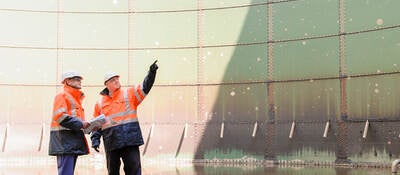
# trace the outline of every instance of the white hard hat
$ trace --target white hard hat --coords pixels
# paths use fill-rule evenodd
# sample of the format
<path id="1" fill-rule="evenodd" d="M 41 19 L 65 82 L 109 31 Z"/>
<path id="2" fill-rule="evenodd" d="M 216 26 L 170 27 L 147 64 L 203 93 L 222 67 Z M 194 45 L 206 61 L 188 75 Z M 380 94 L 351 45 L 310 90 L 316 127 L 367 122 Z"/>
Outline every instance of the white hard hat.
<path id="1" fill-rule="evenodd" d="M 104 83 L 105 85 L 107 81 L 114 77 L 118 77 L 120 76 L 116 73 L 112 71 L 107 72 L 104 76 Z"/>
<path id="2" fill-rule="evenodd" d="M 62 83 L 64 83 L 65 79 L 76 77 L 78 77 L 82 79 L 83 79 L 83 78 L 80 73 L 74 70 L 70 70 L 65 72 L 62 74 Z"/>

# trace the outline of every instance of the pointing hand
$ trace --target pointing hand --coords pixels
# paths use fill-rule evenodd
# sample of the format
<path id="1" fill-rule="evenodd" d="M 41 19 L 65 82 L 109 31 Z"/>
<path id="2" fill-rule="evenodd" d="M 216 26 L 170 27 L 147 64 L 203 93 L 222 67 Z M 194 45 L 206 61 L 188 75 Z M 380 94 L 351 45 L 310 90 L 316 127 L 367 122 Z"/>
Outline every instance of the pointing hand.
<path id="1" fill-rule="evenodd" d="M 150 71 L 152 72 L 156 72 L 158 68 L 158 65 L 156 64 L 158 60 L 156 60 L 150 67 Z"/>

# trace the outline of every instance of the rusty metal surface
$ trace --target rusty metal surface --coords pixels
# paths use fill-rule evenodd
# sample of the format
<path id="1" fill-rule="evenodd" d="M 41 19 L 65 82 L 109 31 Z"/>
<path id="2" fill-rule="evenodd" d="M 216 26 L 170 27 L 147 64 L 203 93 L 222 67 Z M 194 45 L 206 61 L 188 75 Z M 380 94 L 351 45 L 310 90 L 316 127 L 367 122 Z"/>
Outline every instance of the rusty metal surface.
<path id="1" fill-rule="evenodd" d="M 199 125 L 195 128 L 199 130 L 198 131 L 199 140 L 201 140 L 196 151 L 195 159 L 238 159 L 246 157 L 250 158 L 263 157 L 264 153 L 265 135 L 265 129 L 263 124 L 259 124 L 258 130 L 255 136 L 256 137 L 252 137 L 253 125 L 251 124 L 237 124 L 226 122 L 223 136 L 221 139 L 221 125 L 219 124 Z M 205 141 L 204 138 L 208 138 Z"/>
<path id="2" fill-rule="evenodd" d="M 337 145 L 336 156 L 336 162 L 340 163 L 345 162 L 347 162 L 348 154 L 348 144 L 349 140 L 348 133 L 348 124 L 342 121 L 339 121 L 338 124 L 338 133 L 336 145 Z"/>
<path id="3" fill-rule="evenodd" d="M 373 161 L 389 162 L 394 159 L 400 157 L 400 141 L 398 128 L 400 127 L 400 122 L 370 122 L 367 137 L 363 138 L 363 134 L 365 122 L 355 122 L 348 125 L 348 150 L 349 158 L 355 161 L 359 161 L 363 160 L 372 162 Z"/>

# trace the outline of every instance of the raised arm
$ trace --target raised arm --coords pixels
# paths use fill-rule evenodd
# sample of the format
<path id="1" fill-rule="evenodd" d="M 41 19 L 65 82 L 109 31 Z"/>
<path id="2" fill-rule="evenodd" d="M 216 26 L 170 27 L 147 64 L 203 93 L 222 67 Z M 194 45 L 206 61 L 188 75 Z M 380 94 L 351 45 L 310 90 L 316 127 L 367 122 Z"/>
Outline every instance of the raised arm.
<path id="1" fill-rule="evenodd" d="M 143 89 L 144 93 L 148 94 L 150 91 L 154 83 L 156 75 L 157 69 L 158 69 L 157 60 L 149 67 L 149 69 L 148 73 L 144 80 L 142 86 L 143 84 Z"/>

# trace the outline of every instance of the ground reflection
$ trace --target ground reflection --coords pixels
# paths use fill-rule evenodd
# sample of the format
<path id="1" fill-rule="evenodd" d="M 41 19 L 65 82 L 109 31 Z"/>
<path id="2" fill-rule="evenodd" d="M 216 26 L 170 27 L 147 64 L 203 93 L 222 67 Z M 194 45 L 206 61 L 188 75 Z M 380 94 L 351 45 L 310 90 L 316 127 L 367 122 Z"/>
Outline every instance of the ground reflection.
<path id="1" fill-rule="evenodd" d="M 147 175 L 266 175 L 264 174 L 273 175 L 322 175 L 320 174 L 329 175 L 364 175 L 387 174 L 391 173 L 389 168 L 352 168 L 318 167 L 278 167 L 250 166 L 207 166 L 201 165 L 187 166 L 174 165 L 176 166 L 144 165 L 142 174 Z M 39 175 L 52 175 L 57 174 L 56 167 L 46 165 L 42 167 L 0 167 L 0 175 L 24 175 L 28 174 Z M 106 175 L 107 173 L 105 167 L 86 167 L 82 165 L 77 167 L 75 174 L 84 175 Z M 121 169 L 121 174 L 125 174 L 122 171 Z"/>

